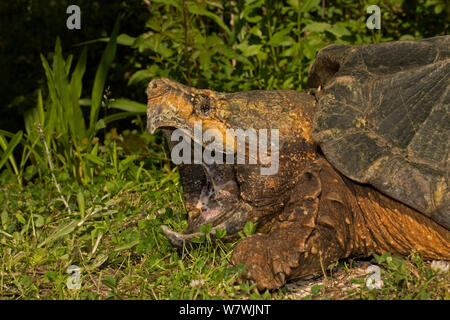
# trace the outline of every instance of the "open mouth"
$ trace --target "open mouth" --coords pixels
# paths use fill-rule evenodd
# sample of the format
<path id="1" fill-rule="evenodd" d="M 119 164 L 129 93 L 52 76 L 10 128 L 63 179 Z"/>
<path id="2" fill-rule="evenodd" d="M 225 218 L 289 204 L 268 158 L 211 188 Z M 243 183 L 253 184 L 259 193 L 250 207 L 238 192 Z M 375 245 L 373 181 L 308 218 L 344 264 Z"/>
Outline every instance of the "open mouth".
<path id="1" fill-rule="evenodd" d="M 202 164 L 197 164 L 191 159 L 190 163 L 183 163 L 179 165 L 180 179 L 183 187 L 185 204 L 188 212 L 188 227 L 183 233 L 175 232 L 166 226 L 162 226 L 163 232 L 173 244 L 178 247 L 188 246 L 192 245 L 192 240 L 196 237 L 204 234 L 199 230 L 201 226 L 208 225 L 212 226 L 210 235 L 213 240 L 216 234 L 217 229 L 226 230 L 227 237 L 231 237 L 243 228 L 247 216 L 251 209 L 240 197 L 239 187 L 235 175 L 235 164 L 207 164 L 202 160 Z M 170 127 L 163 127 L 162 130 L 165 136 L 171 152 L 177 142 L 171 142 L 171 135 L 176 128 Z M 195 142 L 191 139 L 192 157 L 193 157 L 194 146 Z"/>

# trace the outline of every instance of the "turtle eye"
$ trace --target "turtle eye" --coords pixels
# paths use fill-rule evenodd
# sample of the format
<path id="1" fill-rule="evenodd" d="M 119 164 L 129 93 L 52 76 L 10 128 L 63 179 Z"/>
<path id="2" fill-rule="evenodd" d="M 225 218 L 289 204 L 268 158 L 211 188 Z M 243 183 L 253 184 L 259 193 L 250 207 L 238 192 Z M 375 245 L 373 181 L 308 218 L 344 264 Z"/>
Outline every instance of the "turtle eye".
<path id="1" fill-rule="evenodd" d="M 210 108 L 209 104 L 202 104 L 200 107 L 200 111 L 204 114 L 206 115 L 209 114 Z"/>
<path id="2" fill-rule="evenodd" d="M 195 98 L 194 103 L 196 107 L 196 108 L 201 115 L 209 115 L 211 111 L 211 108 L 210 99 L 208 96 L 204 95 L 199 95 L 195 96 Z"/>

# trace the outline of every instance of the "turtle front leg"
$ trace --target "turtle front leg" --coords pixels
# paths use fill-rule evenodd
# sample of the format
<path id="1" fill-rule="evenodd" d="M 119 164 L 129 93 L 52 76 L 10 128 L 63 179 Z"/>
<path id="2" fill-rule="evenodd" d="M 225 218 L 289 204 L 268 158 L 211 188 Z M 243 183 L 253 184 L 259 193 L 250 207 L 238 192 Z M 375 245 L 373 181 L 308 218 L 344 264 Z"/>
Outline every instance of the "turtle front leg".
<path id="1" fill-rule="evenodd" d="M 235 265 L 242 263 L 246 266 L 246 273 L 244 278 L 257 282 L 259 289 L 275 289 L 280 287 L 289 279 L 322 274 L 330 263 L 351 254 L 354 241 L 354 233 L 350 226 L 354 221 L 351 194 L 342 179 L 326 161 L 318 160 L 315 164 L 304 171 L 281 215 L 277 217 L 274 226 L 268 234 L 256 234 L 241 241 L 234 250 L 231 262 Z"/>

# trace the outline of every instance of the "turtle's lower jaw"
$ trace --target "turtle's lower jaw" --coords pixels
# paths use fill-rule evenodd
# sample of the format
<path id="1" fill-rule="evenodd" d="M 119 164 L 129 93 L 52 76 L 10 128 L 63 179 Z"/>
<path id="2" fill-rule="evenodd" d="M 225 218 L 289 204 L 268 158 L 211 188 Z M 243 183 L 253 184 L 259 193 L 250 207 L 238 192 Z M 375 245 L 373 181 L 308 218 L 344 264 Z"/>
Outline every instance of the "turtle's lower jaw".
<path id="1" fill-rule="evenodd" d="M 207 182 L 203 187 L 195 207 L 192 211 L 188 212 L 189 218 L 189 226 L 184 232 L 180 233 L 172 230 L 166 226 L 162 226 L 162 231 L 171 242 L 175 246 L 180 248 L 184 246 L 190 247 L 194 238 L 203 235 L 200 227 L 211 224 L 211 228 L 210 237 L 214 240 L 216 236 L 217 229 L 225 231 L 229 238 L 231 237 L 243 228 L 251 209 L 250 205 L 239 199 L 237 185 L 235 181 L 229 180 L 223 184 L 216 183 L 221 178 L 217 176 L 211 176 L 206 169 L 205 174 L 207 177 Z"/>
<path id="2" fill-rule="evenodd" d="M 212 240 L 215 240 L 217 231 L 219 229 L 226 232 L 227 238 L 230 238 L 243 228 L 247 219 L 248 214 L 251 212 L 251 207 L 247 204 L 241 201 L 235 208 L 235 209 L 229 212 L 223 212 L 221 213 L 227 216 L 224 220 L 211 228 L 210 235 Z M 208 223 L 204 224 L 195 226 L 189 226 L 187 230 L 181 233 L 173 230 L 164 225 L 161 227 L 163 232 L 173 245 L 179 248 L 188 247 L 188 248 L 192 247 L 194 238 L 204 235 L 200 230 L 201 225 L 207 225 Z M 198 231 L 188 232 L 191 229 L 199 230 Z"/>
<path id="3" fill-rule="evenodd" d="M 172 230 L 166 226 L 162 226 L 162 230 L 173 245 L 180 248 L 184 246 L 190 247 L 194 238 L 202 235 L 201 227 L 207 225 L 211 225 L 211 238 L 214 239 L 216 234 L 217 229 L 226 230 L 227 237 L 231 238 L 235 234 L 242 229 L 251 210 L 251 206 L 246 203 L 240 198 L 239 191 L 239 187 L 235 177 L 234 165 L 226 164 L 207 164 L 203 162 L 201 165 L 195 164 L 180 164 L 180 176 L 184 191 L 184 198 L 188 212 L 188 228 L 181 233 Z M 169 145 L 171 152 L 175 144 L 171 140 L 171 134 L 175 128 L 169 127 L 164 127 L 163 130 Z M 193 146 L 195 142 L 191 140 L 191 146 Z"/>

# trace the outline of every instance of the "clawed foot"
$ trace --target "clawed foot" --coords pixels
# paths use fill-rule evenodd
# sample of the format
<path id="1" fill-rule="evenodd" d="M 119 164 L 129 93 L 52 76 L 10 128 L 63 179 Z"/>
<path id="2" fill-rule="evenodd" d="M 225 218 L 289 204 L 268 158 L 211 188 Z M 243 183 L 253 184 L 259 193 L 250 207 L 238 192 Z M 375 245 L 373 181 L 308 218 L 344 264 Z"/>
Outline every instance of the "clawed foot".
<path id="1" fill-rule="evenodd" d="M 267 235 L 257 234 L 243 240 L 238 244 L 234 250 L 232 258 L 232 263 L 236 265 L 241 263 L 245 265 L 246 271 L 242 277 L 247 280 L 255 281 L 259 290 L 280 288 L 290 276 L 293 268 L 297 267 L 301 253 L 296 252 L 289 247 L 290 243 L 280 240 L 273 239 Z"/>

